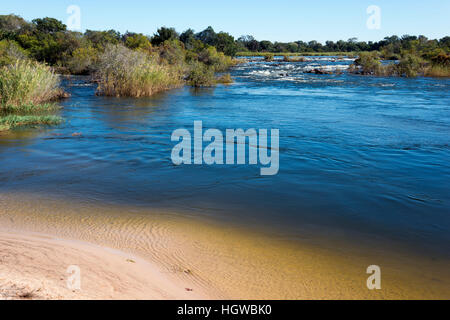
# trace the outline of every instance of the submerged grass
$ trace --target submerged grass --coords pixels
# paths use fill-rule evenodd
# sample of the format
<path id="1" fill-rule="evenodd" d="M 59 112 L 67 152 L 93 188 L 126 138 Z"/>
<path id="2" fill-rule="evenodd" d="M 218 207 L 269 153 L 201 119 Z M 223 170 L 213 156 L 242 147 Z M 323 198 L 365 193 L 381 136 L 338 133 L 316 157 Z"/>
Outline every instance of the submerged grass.
<path id="1" fill-rule="evenodd" d="M 12 114 L 4 116 L 0 116 L 0 131 L 12 129 L 20 126 L 33 125 L 55 125 L 61 123 L 62 119 L 60 117 L 52 115 L 10 115 Z"/>

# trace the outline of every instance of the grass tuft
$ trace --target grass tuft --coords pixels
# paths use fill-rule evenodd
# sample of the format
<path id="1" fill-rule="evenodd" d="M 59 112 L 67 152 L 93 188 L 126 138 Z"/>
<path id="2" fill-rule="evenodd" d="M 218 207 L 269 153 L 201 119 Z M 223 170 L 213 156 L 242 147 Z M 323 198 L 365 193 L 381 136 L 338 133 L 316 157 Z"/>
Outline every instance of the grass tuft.
<path id="1" fill-rule="evenodd" d="M 158 92 L 181 86 L 183 82 L 181 70 L 176 66 L 158 63 L 157 58 L 140 51 L 134 51 L 121 45 L 109 45 L 99 59 L 97 75 L 99 83 L 97 94 L 99 95 L 121 97 L 146 97 Z"/>
<path id="2" fill-rule="evenodd" d="M 18 109 L 22 106 L 38 105 L 59 98 L 62 93 L 59 87 L 59 77 L 48 66 L 35 62 L 27 60 L 18 60 L 13 64 L 0 68 L 0 108 L 13 107 Z"/>

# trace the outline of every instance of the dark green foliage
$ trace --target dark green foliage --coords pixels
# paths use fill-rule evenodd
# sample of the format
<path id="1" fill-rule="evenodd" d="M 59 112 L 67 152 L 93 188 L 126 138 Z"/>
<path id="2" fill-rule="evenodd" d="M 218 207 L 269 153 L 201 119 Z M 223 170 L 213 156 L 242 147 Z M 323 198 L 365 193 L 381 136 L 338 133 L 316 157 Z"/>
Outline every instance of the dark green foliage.
<path id="1" fill-rule="evenodd" d="M 187 79 L 188 84 L 194 87 L 207 87 L 214 86 L 216 83 L 215 75 L 214 74 L 214 70 L 210 67 L 204 64 L 198 62 L 194 62 L 196 63 L 191 64 L 190 69 Z"/>
<path id="2" fill-rule="evenodd" d="M 98 31 L 86 30 L 85 35 L 86 39 L 96 48 L 102 50 L 109 44 L 110 44 L 114 45 L 119 43 L 121 38 L 121 37 L 120 33 L 114 30 L 104 31 Z"/>
<path id="3" fill-rule="evenodd" d="M 214 30 L 210 25 L 209 27 L 201 32 L 200 32 L 195 35 L 196 39 L 197 39 L 201 41 L 206 44 L 210 45 L 214 45 L 214 44 L 216 40 L 216 34 Z"/>
<path id="4" fill-rule="evenodd" d="M 157 32 L 153 37 L 151 41 L 152 45 L 158 46 L 168 40 L 174 40 L 179 38 L 179 36 L 175 29 L 173 28 L 162 27 L 157 30 Z"/>
<path id="5" fill-rule="evenodd" d="M 234 39 L 234 37 L 225 32 L 221 32 L 216 35 L 216 38 L 213 45 L 217 48 L 217 50 L 224 53 L 225 55 L 234 57 L 238 51 L 238 47 Z"/>
<path id="6" fill-rule="evenodd" d="M 181 40 L 184 44 L 186 49 L 190 50 L 194 48 L 195 36 L 194 30 L 190 29 L 189 29 L 185 31 L 180 35 L 180 42 Z"/>
<path id="7" fill-rule="evenodd" d="M 50 33 L 63 32 L 67 30 L 67 28 L 65 24 L 58 20 L 53 18 L 51 18 L 45 17 L 47 18 L 39 19 L 35 19 L 31 22 L 36 26 L 37 33 Z"/>
<path id="8" fill-rule="evenodd" d="M 125 46 L 131 49 L 140 49 L 147 50 L 151 49 L 152 46 L 150 41 L 148 37 L 143 35 L 144 34 L 131 33 L 127 32 L 122 38 L 122 41 L 124 41 Z"/>

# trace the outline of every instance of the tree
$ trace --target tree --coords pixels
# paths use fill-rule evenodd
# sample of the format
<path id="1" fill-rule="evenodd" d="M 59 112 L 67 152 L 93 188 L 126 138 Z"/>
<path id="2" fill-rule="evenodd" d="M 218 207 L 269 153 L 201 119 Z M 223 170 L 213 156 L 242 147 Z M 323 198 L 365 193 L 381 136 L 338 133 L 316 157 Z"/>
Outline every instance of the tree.
<path id="1" fill-rule="evenodd" d="M 214 45 L 217 49 L 219 51 L 224 53 L 229 56 L 235 56 L 238 51 L 238 48 L 234 39 L 234 37 L 225 32 L 221 32 L 216 35 L 216 37 Z"/>
<path id="2" fill-rule="evenodd" d="M 273 51 L 273 46 L 272 42 L 271 42 L 267 40 L 264 40 L 260 42 L 260 47 L 261 51 L 264 51 L 269 52 Z"/>
<path id="3" fill-rule="evenodd" d="M 37 31 L 41 33 L 51 33 L 62 32 L 67 30 L 67 26 L 57 19 L 51 18 L 45 17 L 47 18 L 40 19 L 36 19 L 32 20 L 32 22 L 36 27 Z"/>
<path id="4" fill-rule="evenodd" d="M 162 27 L 158 29 L 156 35 L 155 33 L 151 41 L 152 45 L 156 45 L 157 46 L 164 42 L 168 40 L 174 40 L 179 38 L 179 35 L 174 28 L 172 28 Z"/>
<path id="5" fill-rule="evenodd" d="M 114 30 L 104 31 L 97 31 L 87 30 L 85 33 L 85 37 L 93 44 L 95 48 L 102 50 L 109 44 L 113 44 L 114 45 L 119 43 L 121 37 L 120 33 Z"/>
<path id="6" fill-rule="evenodd" d="M 29 26 L 29 25 L 24 19 L 19 16 L 12 14 L 8 15 L 0 15 L 0 30 L 7 32 L 11 32 L 16 33 L 25 28 Z"/>
<path id="7" fill-rule="evenodd" d="M 180 41 L 184 42 L 185 48 L 189 50 L 193 48 L 194 44 L 195 36 L 194 30 L 190 29 L 189 29 L 185 31 L 180 35 Z"/>
<path id="8" fill-rule="evenodd" d="M 145 49 L 143 50 L 149 49 L 152 47 L 151 43 L 147 36 L 144 35 L 139 33 L 131 33 L 127 32 L 122 38 L 125 44 L 125 46 L 131 49 Z"/>
<path id="9" fill-rule="evenodd" d="M 298 46 L 296 43 L 292 42 L 288 44 L 287 47 L 288 52 L 293 52 L 291 53 L 298 52 L 299 47 Z"/>
<path id="10" fill-rule="evenodd" d="M 210 25 L 209 27 L 204 30 L 203 31 L 196 34 L 195 37 L 197 39 L 201 41 L 206 44 L 210 45 L 214 45 L 216 40 L 217 35 L 216 34 L 214 30 Z"/>

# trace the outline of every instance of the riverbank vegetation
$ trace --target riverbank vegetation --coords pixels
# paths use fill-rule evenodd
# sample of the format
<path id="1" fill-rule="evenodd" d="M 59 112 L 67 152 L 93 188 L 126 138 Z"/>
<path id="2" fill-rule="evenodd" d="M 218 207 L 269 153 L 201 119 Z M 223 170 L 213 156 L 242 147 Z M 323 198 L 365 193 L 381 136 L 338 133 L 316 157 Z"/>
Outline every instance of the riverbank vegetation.
<path id="1" fill-rule="evenodd" d="M 61 121 L 58 117 L 47 114 L 54 111 L 57 107 L 51 102 L 62 97 L 64 93 L 59 87 L 59 78 L 50 67 L 35 61 L 25 60 L 17 60 L 13 63 L 0 67 L 0 130 L 4 130 L 21 125 L 57 123 Z"/>
<path id="2" fill-rule="evenodd" d="M 423 50 L 418 51 L 414 50 L 402 50 L 395 62 L 387 63 L 382 63 L 383 55 L 378 52 L 362 52 L 351 67 L 348 72 L 365 75 L 386 76 L 413 77 L 421 76 L 438 77 L 450 77 L 450 54 L 438 50 L 430 53 Z"/>
<path id="3" fill-rule="evenodd" d="M 62 22 L 52 18 L 35 19 L 29 22 L 16 15 L 0 15 L 0 129 L 4 130 L 21 125 L 45 123 L 58 123 L 61 119 L 49 113 L 58 108 L 51 102 L 67 96 L 60 87 L 59 74 L 90 75 L 93 81 L 99 84 L 96 93 L 100 95 L 122 97 L 142 97 L 187 84 L 197 87 L 204 86 L 214 86 L 218 83 L 232 83 L 230 75 L 217 77 L 215 73 L 223 73 L 238 62 L 234 57 L 238 49 L 235 39 L 230 35 L 224 32 L 217 33 L 210 27 L 201 32 L 197 33 L 190 29 L 180 34 L 173 28 L 162 27 L 152 36 L 128 32 L 121 34 L 115 30 L 101 31 L 88 30 L 84 33 L 70 31 Z"/>
<path id="4" fill-rule="evenodd" d="M 142 97 L 179 86 L 185 83 L 201 86 L 211 86 L 217 83 L 214 73 L 225 71 L 238 62 L 234 57 L 238 49 L 237 43 L 232 36 L 224 32 L 217 33 L 210 27 L 196 34 L 191 28 L 180 34 L 173 28 L 162 27 L 152 36 L 129 32 L 122 34 L 114 30 L 102 31 L 88 30 L 84 33 L 70 31 L 62 22 L 52 18 L 35 19 L 29 23 L 17 15 L 0 16 L 0 65 L 8 65 L 19 59 L 28 59 L 47 64 L 59 73 L 81 75 L 92 75 L 99 85 L 97 95 Z"/>
<path id="5" fill-rule="evenodd" d="M 324 45 L 316 41 L 305 42 L 301 41 L 286 43 L 263 41 L 258 41 L 251 36 L 243 36 L 237 40 L 240 50 L 236 55 L 243 56 L 262 56 L 267 61 L 272 61 L 275 55 L 285 57 L 278 61 L 291 62 L 301 62 L 301 58 L 292 58 L 298 56 L 340 56 L 357 57 L 355 63 L 349 71 L 366 75 L 399 76 L 412 77 L 419 76 L 450 77 L 450 37 L 445 37 L 439 40 L 428 39 L 424 36 L 415 36 L 405 35 L 401 37 L 395 36 L 387 37 L 377 42 L 369 42 L 359 41 L 355 38 L 344 41 L 327 41 Z M 381 60 L 390 60 L 395 62 L 382 64 Z"/>
<path id="6" fill-rule="evenodd" d="M 152 36 L 130 32 L 123 34 L 114 30 L 100 31 L 88 30 L 83 33 L 70 31 L 62 22 L 52 18 L 35 19 L 29 22 L 16 15 L 0 15 L 0 105 L 3 116 L 8 113 L 23 114 L 53 109 L 48 103 L 65 95 L 59 87 L 58 74 L 90 75 L 98 85 L 97 95 L 141 97 L 187 84 L 196 87 L 213 86 L 219 83 L 232 83 L 229 73 L 217 78 L 216 73 L 223 73 L 238 62 L 235 56 L 262 56 L 267 61 L 272 61 L 277 54 L 283 57 L 280 61 L 291 62 L 303 62 L 302 56 L 349 56 L 357 58 L 349 72 L 371 75 L 396 76 L 431 76 L 448 77 L 450 73 L 450 36 L 435 41 L 422 36 L 387 37 L 377 42 L 364 42 L 353 38 L 346 41 L 328 41 L 324 44 L 314 41 L 307 42 L 299 41 L 287 43 L 255 40 L 252 36 L 243 36 L 237 39 L 225 32 L 216 32 L 211 26 L 198 33 L 191 29 L 178 33 L 174 28 L 162 27 Z M 23 123 L 11 117 L 6 123 Z M 391 59 L 392 63 L 380 62 Z"/>

